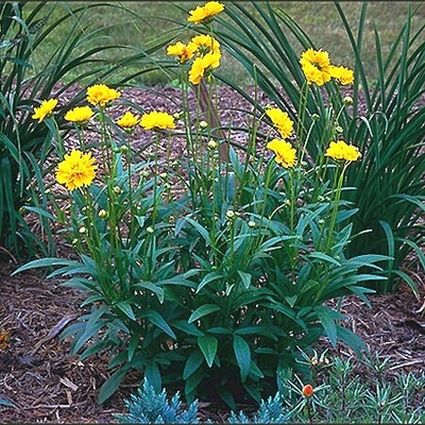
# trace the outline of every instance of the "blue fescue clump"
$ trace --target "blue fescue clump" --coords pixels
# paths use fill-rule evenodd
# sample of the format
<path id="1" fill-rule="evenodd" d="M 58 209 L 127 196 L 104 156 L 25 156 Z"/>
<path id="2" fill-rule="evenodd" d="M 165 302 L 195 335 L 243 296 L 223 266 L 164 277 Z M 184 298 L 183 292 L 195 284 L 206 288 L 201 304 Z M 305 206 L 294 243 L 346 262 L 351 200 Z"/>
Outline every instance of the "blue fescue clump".
<path id="1" fill-rule="evenodd" d="M 263 424 L 280 423 L 278 424 L 286 423 L 289 417 L 283 413 L 285 409 L 282 402 L 281 396 L 278 392 L 274 397 L 270 397 L 266 400 L 261 402 L 258 412 L 250 419 L 242 412 L 236 413 L 232 412 L 228 420 L 228 423 L 233 424 L 237 423 L 250 424 Z"/>
<path id="2" fill-rule="evenodd" d="M 187 410 L 183 409 L 179 393 L 178 391 L 169 402 L 164 388 L 160 394 L 154 388 L 145 377 L 142 387 L 126 401 L 126 406 L 129 412 L 124 415 L 117 415 L 117 419 L 122 423 L 164 424 L 162 423 L 182 424 L 186 423 L 197 424 L 198 406 L 197 400 L 188 406 Z"/>

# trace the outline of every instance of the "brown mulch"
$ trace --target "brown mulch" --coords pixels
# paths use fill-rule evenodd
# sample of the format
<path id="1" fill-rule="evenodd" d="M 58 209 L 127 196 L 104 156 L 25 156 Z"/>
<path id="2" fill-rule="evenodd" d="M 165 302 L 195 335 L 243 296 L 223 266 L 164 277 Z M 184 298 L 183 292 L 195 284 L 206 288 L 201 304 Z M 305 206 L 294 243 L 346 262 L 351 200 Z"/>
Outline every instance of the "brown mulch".
<path id="1" fill-rule="evenodd" d="M 33 271 L 10 277 L 15 266 L 9 263 L 0 263 L 0 399 L 6 399 L 14 404 L 16 408 L 0 406 L 0 422 L 17 422 L 108 423 L 116 420 L 113 415 L 124 411 L 124 400 L 135 391 L 140 377 L 134 374 L 127 378 L 119 391 L 103 407 L 97 404 L 98 390 L 110 374 L 107 357 L 103 355 L 81 362 L 78 357 L 69 355 L 70 342 L 59 340 L 60 331 L 80 314 L 81 296 L 71 289 L 60 286 L 60 279 L 46 280 L 42 271 Z M 425 314 L 418 311 L 425 300 L 425 278 L 413 263 L 407 266 L 410 275 L 416 280 L 421 292 L 419 300 L 405 287 L 396 293 L 371 297 L 372 309 L 355 297 L 349 297 L 343 301 L 342 310 L 348 317 L 347 323 L 366 343 L 372 351 L 390 359 L 390 370 L 395 374 L 401 371 L 423 371 L 425 364 Z M 160 96 L 157 89 L 127 89 L 124 96 L 149 110 L 160 109 L 175 112 L 180 110 L 177 89 L 163 88 Z M 224 112 L 222 118 L 223 124 L 241 126 L 248 118 L 236 110 L 245 102 L 226 88 L 220 91 L 220 103 Z M 149 135 L 138 129 L 133 139 L 135 151 L 149 141 Z M 173 149 L 173 156 L 178 159 L 183 151 L 182 141 L 176 140 Z M 232 139 L 244 144 L 246 135 L 236 133 Z M 351 356 L 350 350 L 342 349 L 341 354 Z M 123 111 L 118 109 L 113 114 Z"/>

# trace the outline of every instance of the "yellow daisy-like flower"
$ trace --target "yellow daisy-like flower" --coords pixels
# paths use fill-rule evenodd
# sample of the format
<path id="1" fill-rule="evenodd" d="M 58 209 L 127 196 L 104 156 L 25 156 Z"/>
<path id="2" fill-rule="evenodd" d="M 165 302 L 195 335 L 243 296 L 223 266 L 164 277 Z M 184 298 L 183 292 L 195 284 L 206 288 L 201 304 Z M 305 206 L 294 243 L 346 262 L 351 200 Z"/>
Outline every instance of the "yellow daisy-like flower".
<path id="1" fill-rule="evenodd" d="M 329 146 L 324 155 L 332 158 L 336 160 L 357 161 L 361 157 L 361 153 L 359 151 L 357 147 L 348 144 L 342 140 L 337 141 L 331 141 Z"/>
<path id="2" fill-rule="evenodd" d="M 141 117 L 140 124 L 145 130 L 156 130 L 175 129 L 175 124 L 174 117 L 166 112 L 153 111 L 154 112 L 146 113 Z"/>
<path id="3" fill-rule="evenodd" d="M 132 128 L 138 124 L 139 122 L 139 118 L 129 111 L 126 112 L 126 113 L 119 118 L 116 122 L 120 127 L 125 128 L 127 129 Z"/>
<path id="4" fill-rule="evenodd" d="M 42 122 L 45 118 L 51 114 L 58 103 L 58 99 L 51 99 L 47 100 L 42 101 L 40 106 L 34 108 L 34 113 L 32 116 L 33 119 L 36 120 L 38 119 L 38 122 Z"/>
<path id="5" fill-rule="evenodd" d="M 202 23 L 210 19 L 220 13 L 224 10 L 224 6 L 222 3 L 215 1 L 208 1 L 205 5 L 196 7 L 195 9 L 189 11 L 188 22 L 197 24 Z"/>
<path id="6" fill-rule="evenodd" d="M 331 80 L 331 65 L 329 56 L 328 52 L 320 50 L 316 51 L 311 48 L 302 53 L 300 60 L 303 72 L 307 80 L 308 84 L 316 83 L 319 87 L 323 85 Z"/>
<path id="7" fill-rule="evenodd" d="M 95 177 L 95 172 L 97 168 L 95 164 L 95 159 L 93 158 L 91 153 L 86 154 L 78 150 L 73 150 L 70 154 L 66 154 L 63 161 L 59 163 L 56 175 L 57 182 L 66 186 L 68 190 L 72 191 L 81 187 L 90 185 Z"/>
<path id="8" fill-rule="evenodd" d="M 331 66 L 330 69 L 330 73 L 332 78 L 336 79 L 342 85 L 350 85 L 354 83 L 354 74 L 353 70 L 350 69 L 342 66 Z"/>
<path id="9" fill-rule="evenodd" d="M 197 47 L 197 51 L 202 55 L 203 55 L 210 52 L 219 52 L 220 50 L 220 43 L 214 38 L 209 35 L 202 34 L 195 36 L 194 35 L 189 43 Z"/>
<path id="10" fill-rule="evenodd" d="M 180 42 L 180 41 L 176 43 L 167 47 L 167 55 L 172 56 L 176 56 L 180 61 L 180 63 L 184 63 L 189 60 L 192 59 L 198 49 L 198 46 L 191 42 L 187 44 Z"/>
<path id="11" fill-rule="evenodd" d="M 88 88 L 86 93 L 87 95 L 87 100 L 91 105 L 97 106 L 104 107 L 110 102 L 120 97 L 121 96 L 120 92 L 103 84 L 98 84 L 92 86 Z"/>
<path id="12" fill-rule="evenodd" d="M 219 67 L 221 58 L 221 51 L 217 51 L 215 52 L 206 53 L 203 57 L 199 57 L 195 59 L 189 72 L 189 81 L 194 85 L 199 85 L 206 73 L 210 71 Z"/>
<path id="13" fill-rule="evenodd" d="M 86 122 L 91 119 L 94 114 L 93 110 L 88 106 L 83 106 L 79 107 L 76 107 L 66 113 L 64 119 L 70 122 L 78 123 L 82 123 Z"/>
<path id="14" fill-rule="evenodd" d="M 288 113 L 284 112 L 278 108 L 270 108 L 272 107 L 266 109 L 266 114 L 271 120 L 273 124 L 277 129 L 281 135 L 281 137 L 285 139 L 291 136 L 293 129 L 293 121 L 289 117 Z"/>
<path id="15" fill-rule="evenodd" d="M 267 144 L 267 148 L 275 153 L 275 161 L 279 164 L 286 168 L 290 168 L 294 166 L 297 159 L 296 152 L 295 148 L 292 147 L 291 143 L 287 142 L 284 140 L 275 138 Z"/>

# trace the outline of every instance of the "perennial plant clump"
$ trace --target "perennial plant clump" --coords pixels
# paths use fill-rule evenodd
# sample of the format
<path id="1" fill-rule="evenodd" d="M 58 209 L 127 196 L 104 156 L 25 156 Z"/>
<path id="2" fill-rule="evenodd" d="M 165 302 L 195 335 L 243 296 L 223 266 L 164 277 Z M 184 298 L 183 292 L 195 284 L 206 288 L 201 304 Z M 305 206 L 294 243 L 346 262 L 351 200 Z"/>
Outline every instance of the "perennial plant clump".
<path id="1" fill-rule="evenodd" d="M 63 337 L 73 337 L 72 352 L 86 359 L 102 351 L 109 352 L 112 374 L 100 390 L 99 398 L 102 403 L 113 394 L 129 371 L 139 369 L 157 390 L 165 383 L 183 385 L 186 400 L 219 398 L 233 408 L 238 401 L 257 400 L 283 390 L 283 378 L 294 371 L 307 378 L 311 373 L 310 367 L 302 362 L 301 350 L 307 351 L 323 335 L 335 346 L 342 341 L 360 353 L 363 347 L 361 341 L 343 324 L 344 316 L 326 303 L 353 293 L 366 301 L 366 282 L 382 280 L 380 263 L 388 257 L 377 255 L 346 256 L 352 237 L 351 217 L 357 212 L 352 204 L 341 201 L 346 172 L 360 157 L 360 150 L 337 139 L 338 117 L 346 105 L 328 114 L 326 144 L 330 144 L 327 157 L 323 148 L 318 158 L 308 157 L 306 150 L 313 132 L 306 130 L 306 107 L 300 108 L 296 121 L 280 107 L 264 107 L 265 113 L 247 125 L 247 150 L 243 156 L 229 146 L 231 135 L 219 126 L 210 89 L 215 90 L 215 69 L 220 65 L 220 46 L 210 32 L 191 39 L 197 47 L 191 60 L 176 44 L 166 50 L 180 69 L 183 111 L 177 118 L 165 111 L 144 111 L 140 119 L 128 111 L 116 122 L 109 107 L 120 103 L 121 92 L 102 83 L 88 87 L 86 100 L 94 107 L 90 123 L 99 130 L 100 140 L 89 143 L 83 126 L 77 126 L 81 148 L 66 154 L 60 128 L 55 136 L 64 150 L 58 150 L 57 182 L 69 190 L 65 213 L 58 200 L 51 200 L 57 209 L 56 218 L 63 227 L 66 237 L 79 256 L 79 260 L 44 258 L 23 265 L 17 272 L 36 267 L 56 267 L 51 276 L 65 276 L 65 284 L 85 292 L 86 313 L 64 330 Z M 131 139 L 131 130 L 136 124 L 152 135 L 154 152 L 149 160 L 141 161 Z M 171 168 L 168 155 L 158 156 L 162 146 L 167 153 L 175 135 L 184 133 L 185 153 L 177 170 Z M 272 123 L 263 145 L 257 136 L 260 126 Z M 195 92 L 199 108 L 188 108 L 189 89 Z M 307 97 L 309 72 L 307 68 L 303 91 Z M 306 389 L 305 400 L 314 398 L 317 392 Z M 227 147 L 228 159 L 221 157 L 222 146 Z M 318 54 L 325 62 L 328 55 Z"/>

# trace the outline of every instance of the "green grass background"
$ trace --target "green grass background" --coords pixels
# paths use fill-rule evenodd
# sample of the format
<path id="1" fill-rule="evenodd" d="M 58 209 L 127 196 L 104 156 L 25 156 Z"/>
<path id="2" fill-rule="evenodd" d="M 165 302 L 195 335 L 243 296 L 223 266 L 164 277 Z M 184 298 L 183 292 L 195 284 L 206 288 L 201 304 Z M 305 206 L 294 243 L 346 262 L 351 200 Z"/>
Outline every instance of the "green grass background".
<path id="1" fill-rule="evenodd" d="M 52 51 L 60 44 L 62 38 L 75 31 L 84 31 L 85 37 L 80 46 L 81 49 L 101 44 L 118 44 L 131 46 L 136 49 L 143 49 L 177 26 L 171 22 L 159 19 L 163 18 L 185 22 L 186 14 L 178 6 L 188 10 L 200 3 L 197 2 L 168 2 L 164 1 L 140 2 L 76 2 L 68 1 L 66 2 L 49 2 L 50 21 L 72 9 L 95 3 L 108 3 L 116 7 L 104 6 L 89 10 L 80 18 L 74 17 L 68 20 L 66 25 L 54 30 L 40 51 L 35 52 L 34 65 L 36 69 L 42 67 Z M 346 33 L 333 2 L 312 1 L 310 2 L 274 1 L 272 6 L 282 8 L 298 22 L 318 46 L 329 51 L 334 62 L 350 66 L 353 62 L 353 56 Z M 376 67 L 373 26 L 375 24 L 382 38 L 382 46 L 384 54 L 388 50 L 405 21 L 409 2 L 369 2 L 367 23 L 364 41 L 364 54 L 368 68 L 368 77 L 373 80 L 376 75 Z M 250 83 L 244 72 L 232 58 L 225 55 L 221 71 L 243 82 Z M 135 83 L 149 85 L 169 83 L 174 76 L 160 71 L 155 71 L 133 81 Z M 344 2 L 340 3 L 355 30 L 358 20 L 362 2 Z M 414 19 L 414 28 L 418 28 L 425 18 L 425 2 L 411 2 L 411 8 L 420 7 Z M 125 55 L 122 49 L 115 49 L 102 54 L 102 57 L 112 64 Z M 136 65 L 121 71 L 124 74 L 138 70 Z M 34 7 L 35 3 L 29 3 L 29 10 Z M 249 7 L 249 2 L 244 2 L 244 7 Z"/>

